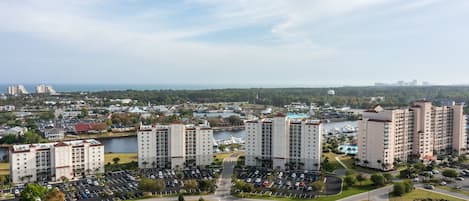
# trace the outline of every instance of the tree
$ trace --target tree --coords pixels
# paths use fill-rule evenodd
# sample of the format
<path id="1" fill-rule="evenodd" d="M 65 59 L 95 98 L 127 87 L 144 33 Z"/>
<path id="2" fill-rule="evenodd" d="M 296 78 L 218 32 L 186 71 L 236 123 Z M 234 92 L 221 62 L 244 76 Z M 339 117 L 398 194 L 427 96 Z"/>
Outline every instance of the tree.
<path id="1" fill-rule="evenodd" d="M 414 185 L 412 180 L 405 180 L 401 183 L 403 183 L 405 187 L 405 192 L 407 193 L 411 192 L 414 188 Z"/>
<path id="2" fill-rule="evenodd" d="M 386 180 L 387 183 L 393 182 L 392 181 L 394 177 L 392 174 L 388 173 L 384 173 L 383 175 Z"/>
<path id="3" fill-rule="evenodd" d="M 352 187 L 356 182 L 357 180 L 355 176 L 354 175 L 350 175 L 345 177 L 344 176 L 344 181 L 348 187 Z"/>
<path id="4" fill-rule="evenodd" d="M 178 199 L 178 201 L 185 201 L 185 199 L 183 195 L 181 194 L 179 194 Z"/>
<path id="5" fill-rule="evenodd" d="M 30 201 L 38 199 L 43 199 L 47 192 L 47 188 L 43 186 L 33 183 L 29 183 L 23 191 L 21 192 L 20 201 Z"/>
<path id="6" fill-rule="evenodd" d="M 139 189 L 146 192 L 159 192 L 163 191 L 165 187 L 164 182 L 163 182 L 160 180 L 154 180 L 146 178 L 142 179 L 141 179 L 139 183 Z"/>
<path id="7" fill-rule="evenodd" d="M 405 192 L 405 187 L 403 183 L 402 182 L 398 182 L 394 184 L 393 190 L 393 194 L 397 196 L 402 196 Z"/>
<path id="8" fill-rule="evenodd" d="M 118 157 L 113 158 L 112 160 L 114 164 L 118 164 L 120 160 L 120 158 Z"/>
<path id="9" fill-rule="evenodd" d="M 65 196 L 64 193 L 59 190 L 55 188 L 51 190 L 47 193 L 45 197 L 45 201 L 63 201 L 65 200 Z"/>
<path id="10" fill-rule="evenodd" d="M 355 174 L 355 171 L 351 169 L 346 169 L 345 174 L 347 176 L 349 176 Z"/>
<path id="11" fill-rule="evenodd" d="M 383 186 L 385 183 L 385 178 L 382 174 L 376 173 L 375 175 L 374 173 L 371 177 L 371 180 L 375 186 Z"/>
<path id="12" fill-rule="evenodd" d="M 458 177 L 458 172 L 457 174 L 456 170 L 452 169 L 445 169 L 444 171 L 443 169 L 442 175 L 446 177 L 450 177 L 455 178 L 453 177 Z"/>
<path id="13" fill-rule="evenodd" d="M 363 174 L 361 173 L 357 175 L 356 177 L 357 181 L 361 184 L 359 185 L 362 185 L 362 182 L 367 180 L 368 178 Z"/>
<path id="14" fill-rule="evenodd" d="M 202 191 L 211 191 L 214 183 L 213 184 L 213 180 L 197 180 L 199 189 Z"/>
<path id="15" fill-rule="evenodd" d="M 323 182 L 319 180 L 320 181 L 318 181 L 311 183 L 311 186 L 314 191 L 321 191 L 323 190 L 325 185 L 324 184 Z"/>
<path id="16" fill-rule="evenodd" d="M 197 184 L 198 184 L 196 180 L 192 179 L 187 181 L 186 181 L 184 185 L 185 188 L 188 189 L 195 189 L 197 188 Z"/>

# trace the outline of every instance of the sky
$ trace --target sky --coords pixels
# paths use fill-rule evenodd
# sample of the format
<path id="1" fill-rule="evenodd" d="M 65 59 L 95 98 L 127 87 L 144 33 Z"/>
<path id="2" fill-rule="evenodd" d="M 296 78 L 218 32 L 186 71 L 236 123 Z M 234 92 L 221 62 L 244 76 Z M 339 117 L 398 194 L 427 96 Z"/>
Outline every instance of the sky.
<path id="1" fill-rule="evenodd" d="M 442 84 L 469 84 L 469 0 L 332 0 L 175 0 L 168 1 L 142 0 L 0 0 L 0 83 L 97 84 L 207 84 L 211 85 L 282 86 L 371 85 L 375 82 L 395 82 L 399 80 L 416 80 Z"/>

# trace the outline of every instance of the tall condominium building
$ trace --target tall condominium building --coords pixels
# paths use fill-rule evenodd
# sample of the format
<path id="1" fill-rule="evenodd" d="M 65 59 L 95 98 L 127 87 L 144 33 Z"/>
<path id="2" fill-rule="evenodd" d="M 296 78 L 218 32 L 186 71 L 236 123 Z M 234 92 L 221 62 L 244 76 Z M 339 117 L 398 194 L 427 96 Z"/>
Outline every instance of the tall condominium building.
<path id="1" fill-rule="evenodd" d="M 22 85 L 11 85 L 13 86 L 8 86 L 7 90 L 8 94 L 9 95 L 13 96 L 20 95 L 28 94 L 28 92 L 24 86 Z"/>
<path id="2" fill-rule="evenodd" d="M 83 140 L 52 143 L 13 145 L 10 149 L 9 156 L 11 179 L 13 183 L 21 183 L 39 181 L 57 181 L 63 178 L 74 179 L 82 176 L 104 172 L 104 147 L 100 142 L 93 139 Z"/>
<path id="3" fill-rule="evenodd" d="M 249 121 L 245 122 L 246 134 L 246 153 L 245 166 L 260 166 L 264 167 L 284 169 L 288 168 L 293 169 L 316 170 L 320 170 L 321 152 L 322 146 L 321 142 L 322 134 L 322 126 L 319 120 L 303 120 L 289 119 L 284 115 L 277 115 L 272 119 L 265 119 Z"/>
<path id="4" fill-rule="evenodd" d="M 362 120 L 359 121 L 358 148 L 357 160 L 360 165 L 383 170 L 391 170 L 396 162 L 404 162 L 417 159 L 426 161 L 435 160 L 437 155 L 448 155 L 453 154 L 460 155 L 466 151 L 466 120 L 463 114 L 463 104 L 458 104 L 438 107 L 433 105 L 428 101 L 416 101 L 413 106 L 406 108 L 386 110 L 378 106 L 363 113 Z"/>
<path id="5" fill-rule="evenodd" d="M 37 85 L 36 88 L 36 93 L 41 94 L 56 94 L 56 92 L 53 88 L 52 86 L 41 84 L 42 85 Z"/>
<path id="6" fill-rule="evenodd" d="M 210 165 L 213 157 L 213 130 L 207 125 L 203 125 L 197 126 L 175 123 L 170 125 L 140 126 L 137 139 L 138 141 L 138 162 L 139 168 L 177 168 L 203 166 Z"/>

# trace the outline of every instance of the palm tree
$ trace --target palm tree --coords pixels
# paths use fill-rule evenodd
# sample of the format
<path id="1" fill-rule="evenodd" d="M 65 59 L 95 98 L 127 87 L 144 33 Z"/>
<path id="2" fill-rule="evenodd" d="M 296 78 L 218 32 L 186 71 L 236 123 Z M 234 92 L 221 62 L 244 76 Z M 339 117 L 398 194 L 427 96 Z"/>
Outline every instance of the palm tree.
<path id="1" fill-rule="evenodd" d="M 152 166 L 154 170 L 156 166 L 156 162 L 154 161 L 153 160 L 152 165 Z"/>

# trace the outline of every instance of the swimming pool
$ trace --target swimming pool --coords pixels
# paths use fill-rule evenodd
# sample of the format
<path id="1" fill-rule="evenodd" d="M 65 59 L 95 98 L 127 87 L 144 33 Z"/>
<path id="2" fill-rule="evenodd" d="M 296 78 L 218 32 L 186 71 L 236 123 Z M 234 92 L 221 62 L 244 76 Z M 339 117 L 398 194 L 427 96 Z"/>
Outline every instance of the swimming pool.
<path id="1" fill-rule="evenodd" d="M 338 149 L 339 149 L 339 151 L 344 153 L 347 154 L 351 154 L 356 155 L 358 151 L 358 146 L 354 145 L 340 145 Z"/>
<path id="2" fill-rule="evenodd" d="M 287 113 L 287 116 L 288 118 L 297 119 L 309 118 L 310 116 L 310 115 L 303 113 Z"/>

